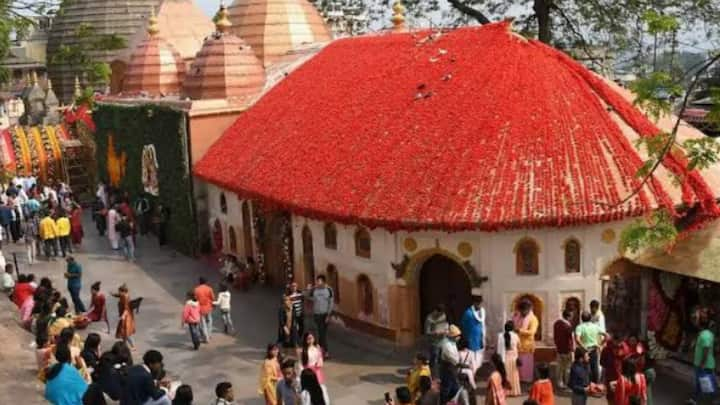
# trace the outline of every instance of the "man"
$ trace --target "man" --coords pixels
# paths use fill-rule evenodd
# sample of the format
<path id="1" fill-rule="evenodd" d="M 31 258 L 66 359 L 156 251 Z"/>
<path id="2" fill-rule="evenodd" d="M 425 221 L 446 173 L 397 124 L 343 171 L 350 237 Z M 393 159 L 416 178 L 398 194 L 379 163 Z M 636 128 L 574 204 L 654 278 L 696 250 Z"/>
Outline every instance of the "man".
<path id="1" fill-rule="evenodd" d="M 215 300 L 214 290 L 208 285 L 206 279 L 203 277 L 199 277 L 199 282 L 194 291 L 194 295 L 200 307 L 201 320 L 200 327 L 204 339 L 204 343 L 208 343 L 211 337 L 212 329 L 212 317 L 213 303 Z"/>
<path id="2" fill-rule="evenodd" d="M 23 228 L 23 236 L 29 266 L 35 263 L 37 254 L 37 248 L 39 240 L 39 222 L 37 214 L 33 213 L 28 216 Z"/>
<path id="3" fill-rule="evenodd" d="M 133 236 L 132 223 L 128 217 L 124 215 L 120 215 L 120 219 L 115 228 L 120 238 L 120 242 L 124 253 L 128 261 L 134 261 L 135 257 L 135 249 Z"/>
<path id="4" fill-rule="evenodd" d="M 292 282 L 289 286 L 287 295 L 290 299 L 292 304 L 293 314 L 297 322 L 299 331 L 299 336 L 304 336 L 304 294 L 300 291 L 296 282 Z"/>
<path id="5" fill-rule="evenodd" d="M 145 194 L 141 194 L 138 198 L 135 203 L 135 212 L 136 216 L 139 220 L 139 226 L 141 235 L 146 235 L 149 231 L 150 226 L 152 217 L 150 204 Z"/>
<path id="6" fill-rule="evenodd" d="M 61 253 L 65 258 L 67 253 L 72 253 L 72 246 L 70 238 L 71 226 L 69 219 L 66 214 L 64 210 L 61 210 L 57 217 L 55 221 L 57 232 L 57 237 L 59 241 Z"/>
<path id="7" fill-rule="evenodd" d="M 165 380 L 161 381 L 157 384 L 155 382 L 156 377 L 162 374 L 163 362 L 163 357 L 161 353 L 155 350 L 149 350 L 143 357 L 143 364 L 130 367 L 127 371 L 127 375 L 125 379 L 125 395 L 120 401 L 120 405 L 170 405 L 171 401 L 167 394 L 169 386 L 169 382 Z"/>
<path id="8" fill-rule="evenodd" d="M 401 387 L 397 387 L 395 391 L 396 403 L 399 405 L 412 405 L 412 398 L 409 389 L 405 385 Z"/>
<path id="9" fill-rule="evenodd" d="M 474 358 L 472 363 L 475 367 L 471 370 L 474 377 L 477 369 L 482 367 L 484 359 L 485 331 L 485 310 L 482 305 L 483 303 L 483 297 L 478 295 L 473 297 L 473 303 L 464 313 L 461 320 L 462 333 L 468 344 L 468 349 Z"/>
<path id="10" fill-rule="evenodd" d="M 53 257 L 57 257 L 58 253 L 57 240 L 57 234 L 58 234 L 55 221 L 53 220 L 48 211 L 40 222 L 39 225 L 39 232 L 42 241 L 45 255 L 49 261 L 51 257 L 51 249 L 52 251 Z"/>
<path id="11" fill-rule="evenodd" d="M 233 405 L 234 398 L 234 394 L 231 382 L 222 382 L 217 385 L 215 389 L 216 399 L 211 405 Z"/>
<path id="12" fill-rule="evenodd" d="M 700 332 L 697 337 L 695 344 L 693 363 L 695 371 L 695 400 L 702 400 L 717 393 L 717 383 L 715 377 L 715 370 L 716 364 L 714 354 L 714 342 L 715 338 L 713 333 L 709 328 L 709 320 L 706 313 L 701 313 L 699 319 L 699 324 Z"/>
<path id="13" fill-rule="evenodd" d="M 316 277 L 316 286 L 308 286 L 309 292 L 309 298 L 313 303 L 313 318 L 317 328 L 319 343 L 324 352 L 325 358 L 329 358 L 329 349 L 327 339 L 327 329 L 334 306 L 333 290 L 326 285 L 326 279 L 324 275 L 320 275 Z"/>
<path id="14" fill-rule="evenodd" d="M 67 269 L 65 273 L 65 278 L 67 278 L 67 287 L 74 305 L 76 314 L 81 314 L 86 312 L 86 309 L 80 297 L 82 268 L 75 260 L 74 257 L 70 256 L 67 259 Z"/>
<path id="15" fill-rule="evenodd" d="M 12 210 L 11 203 L 8 198 L 8 201 L 0 206 L 0 224 L 4 231 L 4 236 L 7 241 L 11 240 L 12 235 L 11 230 L 11 226 L 13 218 L 13 214 Z"/>
<path id="16" fill-rule="evenodd" d="M 560 389 L 564 389 L 568 381 L 570 369 L 573 361 L 574 340 L 571 320 L 573 316 L 573 312 L 569 309 L 565 309 L 562 314 L 562 318 L 558 319 L 554 324 L 553 329 L 553 337 L 556 348 L 557 355 L 558 371 L 557 375 L 558 379 L 557 384 Z"/>
<path id="17" fill-rule="evenodd" d="M 592 322 L 592 314 L 588 311 L 583 311 L 581 318 L 582 322 L 575 328 L 575 341 L 577 345 L 588 353 L 589 357 L 591 382 L 598 384 L 600 379 L 599 372 L 599 350 L 606 338 L 606 334 L 601 330 L 598 324 Z"/>
<path id="18" fill-rule="evenodd" d="M 439 370 L 437 368 L 440 350 L 440 343 L 448 332 L 448 328 L 449 326 L 445 312 L 444 305 L 440 304 L 434 308 L 430 314 L 426 318 L 424 324 L 424 333 L 428 342 L 430 357 L 430 364 L 433 375 L 438 375 Z"/>
<path id="19" fill-rule="evenodd" d="M 283 378 L 277 383 L 276 388 L 277 405 L 294 405 L 300 403 L 300 399 L 298 391 L 294 360 L 289 359 L 283 362 L 281 367 Z"/>
<path id="20" fill-rule="evenodd" d="M 600 308 L 600 304 L 598 300 L 592 300 L 590 303 L 590 311 L 592 318 L 592 322 L 597 324 L 602 332 L 606 334 L 606 326 L 605 317 L 603 313 Z"/>
<path id="21" fill-rule="evenodd" d="M 439 374 L 441 382 L 441 404 L 444 404 L 455 397 L 460 388 L 458 377 L 458 372 L 457 368 L 459 363 L 459 355 L 457 347 L 457 343 L 462 335 L 460 329 L 454 325 L 450 325 L 447 334 L 440 343 L 439 370 Z"/>

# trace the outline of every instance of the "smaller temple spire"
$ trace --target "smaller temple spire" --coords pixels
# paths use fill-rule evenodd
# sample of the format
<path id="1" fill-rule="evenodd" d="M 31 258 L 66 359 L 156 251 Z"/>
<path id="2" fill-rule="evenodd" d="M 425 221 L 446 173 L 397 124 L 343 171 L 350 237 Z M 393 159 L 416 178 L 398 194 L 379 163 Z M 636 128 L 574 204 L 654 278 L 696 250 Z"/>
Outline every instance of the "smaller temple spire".
<path id="1" fill-rule="evenodd" d="M 221 0 L 219 10 L 215 18 L 216 22 L 215 21 L 217 31 L 223 33 L 227 32 L 233 24 L 229 21 L 227 9 L 223 1 Z"/>
<path id="2" fill-rule="evenodd" d="M 32 73 L 32 82 L 33 86 L 37 86 L 38 84 L 38 78 L 37 73 L 38 72 L 34 71 Z"/>
<path id="3" fill-rule="evenodd" d="M 393 24 L 392 30 L 395 32 L 406 32 L 407 28 L 405 22 L 406 20 L 405 15 L 406 9 L 401 0 L 396 0 L 392 6 L 393 14 L 391 20 Z"/>
<path id="4" fill-rule="evenodd" d="M 52 82 L 50 78 L 48 76 L 47 81 L 47 88 L 48 90 L 52 90 Z"/>
<path id="5" fill-rule="evenodd" d="M 77 98 L 81 97 L 82 96 L 82 92 L 80 84 L 80 81 L 77 75 L 75 76 L 74 93 L 74 97 Z"/>
<path id="6" fill-rule="evenodd" d="M 155 13 L 155 6 L 151 7 L 151 14 L 148 20 L 148 24 L 147 31 L 150 36 L 154 36 L 158 34 L 159 32 L 159 26 L 158 19 Z"/>

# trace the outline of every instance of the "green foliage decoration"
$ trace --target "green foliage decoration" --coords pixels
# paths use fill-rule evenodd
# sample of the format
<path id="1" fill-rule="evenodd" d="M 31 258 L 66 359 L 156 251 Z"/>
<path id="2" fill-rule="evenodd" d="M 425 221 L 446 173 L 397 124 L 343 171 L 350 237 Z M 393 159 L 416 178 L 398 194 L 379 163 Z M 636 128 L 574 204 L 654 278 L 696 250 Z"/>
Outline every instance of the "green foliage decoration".
<path id="1" fill-rule="evenodd" d="M 99 103 L 92 115 L 97 127 L 95 137 L 97 151 L 98 175 L 101 180 L 108 182 L 107 158 L 108 140 L 111 135 L 116 153 L 126 153 L 127 159 L 125 174 L 121 181 L 121 187 L 129 192 L 133 199 L 144 192 L 142 182 L 142 152 L 145 145 L 151 144 L 155 146 L 159 168 L 158 172 L 159 194 L 158 201 L 170 209 L 170 218 L 167 230 L 168 239 L 173 246 L 185 254 L 194 255 L 199 250 L 189 159 L 186 116 L 184 112 L 165 107 L 149 104 L 138 106 L 123 106 Z"/>

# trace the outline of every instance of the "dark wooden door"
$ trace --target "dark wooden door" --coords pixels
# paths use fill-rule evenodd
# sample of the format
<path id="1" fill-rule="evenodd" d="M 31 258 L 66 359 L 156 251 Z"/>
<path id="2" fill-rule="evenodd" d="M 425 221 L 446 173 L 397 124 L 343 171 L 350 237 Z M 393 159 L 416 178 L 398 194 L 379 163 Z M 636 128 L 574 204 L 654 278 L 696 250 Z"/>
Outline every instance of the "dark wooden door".
<path id="1" fill-rule="evenodd" d="M 285 257 L 284 244 L 285 239 L 289 241 L 289 246 L 292 246 L 292 241 L 289 226 L 289 215 L 285 213 L 275 212 L 268 215 L 266 223 L 266 229 L 264 241 L 265 265 L 265 269 L 268 279 L 268 284 L 276 286 L 284 286 L 290 281 L 288 275 L 292 273 L 292 268 L 287 268 L 293 264 L 291 259 L 289 264 L 284 263 L 284 255 Z"/>
<path id="2" fill-rule="evenodd" d="M 442 255 L 436 255 L 429 258 L 421 268 L 420 279 L 421 321 L 423 322 L 428 314 L 439 304 L 444 304 L 449 322 L 458 325 L 463 312 L 471 305 L 471 286 L 466 273 L 456 262 Z"/>

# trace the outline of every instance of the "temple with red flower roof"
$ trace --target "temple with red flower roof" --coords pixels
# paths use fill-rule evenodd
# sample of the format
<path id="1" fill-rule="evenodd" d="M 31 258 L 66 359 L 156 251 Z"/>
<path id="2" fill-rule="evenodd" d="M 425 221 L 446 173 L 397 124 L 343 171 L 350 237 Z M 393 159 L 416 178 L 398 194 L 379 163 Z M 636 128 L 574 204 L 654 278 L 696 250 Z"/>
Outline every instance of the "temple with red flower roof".
<path id="1" fill-rule="evenodd" d="M 215 245 L 224 251 L 252 258 L 266 280 L 279 286 L 293 280 L 305 285 L 322 273 L 334 289 L 338 321 L 408 345 L 422 333 L 422 320 L 438 303 L 446 306 L 450 320 L 456 323 L 475 295 L 484 295 L 490 331 L 498 331 L 522 297 L 532 301 L 540 321 L 539 341 L 551 342 L 551 325 L 563 308 L 585 308 L 592 299 L 602 299 L 604 282 L 620 267 L 637 267 L 619 249 L 619 236 L 628 223 L 662 209 L 685 224 L 687 230 L 700 229 L 720 215 L 716 201 L 720 188 L 720 167 L 688 172 L 682 150 L 674 150 L 646 183 L 636 176 L 646 157 L 635 141 L 672 129 L 672 116 L 654 122 L 632 104 L 632 94 L 590 71 L 560 51 L 512 33 L 508 22 L 449 30 L 406 31 L 399 17 L 395 31 L 331 42 L 269 90 L 234 122 L 194 166 L 193 172 L 199 184 L 206 183 L 209 215 L 215 230 Z M 680 141 L 704 136 L 693 128 L 682 124 L 677 135 Z"/>

